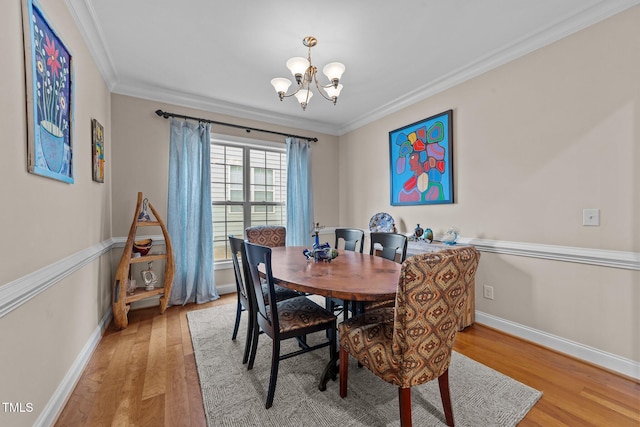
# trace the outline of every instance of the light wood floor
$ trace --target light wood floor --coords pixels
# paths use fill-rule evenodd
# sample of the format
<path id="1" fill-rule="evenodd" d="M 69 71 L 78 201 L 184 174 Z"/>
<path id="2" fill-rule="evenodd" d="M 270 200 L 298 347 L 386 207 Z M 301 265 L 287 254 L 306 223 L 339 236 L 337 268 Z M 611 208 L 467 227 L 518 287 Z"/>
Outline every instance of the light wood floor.
<path id="1" fill-rule="evenodd" d="M 130 312 L 129 327 L 122 331 L 116 331 L 111 327 L 105 334 L 57 422 L 57 426 L 206 426 L 194 356 L 186 319 L 186 312 L 228 303 L 236 303 L 235 293 L 211 303 L 170 308 L 161 316 L 157 307 Z M 543 392 L 543 396 L 522 421 L 520 426 L 640 426 L 640 383 L 617 375 L 480 325 L 474 325 L 456 336 L 455 350 L 490 367 Z"/>

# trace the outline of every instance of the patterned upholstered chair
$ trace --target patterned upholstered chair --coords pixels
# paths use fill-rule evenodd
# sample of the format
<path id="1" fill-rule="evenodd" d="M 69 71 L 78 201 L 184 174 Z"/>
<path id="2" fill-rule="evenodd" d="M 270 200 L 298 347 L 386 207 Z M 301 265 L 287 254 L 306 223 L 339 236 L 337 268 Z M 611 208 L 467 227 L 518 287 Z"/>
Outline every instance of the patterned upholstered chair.
<path id="1" fill-rule="evenodd" d="M 286 245 L 286 229 L 284 226 L 261 225 L 255 226 L 247 227 L 245 231 L 247 240 L 251 243 L 269 247 L 278 247 Z"/>
<path id="2" fill-rule="evenodd" d="M 229 235 L 229 241 L 236 282 L 237 298 L 237 304 L 236 317 L 232 336 L 232 340 L 236 340 L 242 312 L 246 311 L 248 314 L 248 323 L 245 347 L 242 363 L 247 363 L 252 342 L 252 340 L 257 340 L 258 335 L 253 333 L 258 327 L 256 321 L 256 311 L 255 292 L 251 286 L 250 272 L 248 266 L 244 244 L 243 240 Z M 281 301 L 290 298 L 301 296 L 297 292 L 275 285 L 275 292 L 276 301 Z M 262 284 L 262 294 L 263 300 L 267 301 L 268 295 L 268 289 L 266 283 Z"/>
<path id="3" fill-rule="evenodd" d="M 329 361 L 336 353 L 336 317 L 332 314 L 305 296 L 300 296 L 282 301 L 276 302 L 274 283 L 271 266 L 271 248 L 245 242 L 245 246 L 252 284 L 257 294 L 262 288 L 261 279 L 258 267 L 262 263 L 268 289 L 267 299 L 257 299 L 257 323 L 264 332 L 272 341 L 272 355 L 270 379 L 265 408 L 270 408 L 273 402 L 280 360 L 325 347 L 329 347 Z M 298 338 L 301 349 L 288 354 L 280 355 L 280 342 L 292 338 Z M 305 335 L 319 331 L 326 331 L 327 340 L 312 346 L 306 344 Z M 248 368 L 252 368 L 256 356 L 257 338 L 253 341 Z"/>
<path id="4" fill-rule="evenodd" d="M 469 288 L 473 284 L 480 254 L 473 246 L 411 256 L 402 265 L 396 297 L 395 308 L 382 308 L 353 317 L 338 325 L 340 345 L 340 395 L 344 398 L 347 394 L 348 360 L 349 354 L 383 380 L 398 386 L 401 426 L 411 426 L 411 387 L 438 378 L 445 418 L 449 427 L 454 425 L 449 389 L 448 372 L 453 344 L 464 309 L 464 301 Z"/>

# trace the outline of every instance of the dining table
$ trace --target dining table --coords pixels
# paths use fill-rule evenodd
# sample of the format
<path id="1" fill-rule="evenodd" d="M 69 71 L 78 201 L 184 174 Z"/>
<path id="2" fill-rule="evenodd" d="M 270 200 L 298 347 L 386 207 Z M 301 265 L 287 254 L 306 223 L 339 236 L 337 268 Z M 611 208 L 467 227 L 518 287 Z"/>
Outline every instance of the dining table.
<path id="1" fill-rule="evenodd" d="M 348 304 L 354 304 L 367 301 L 383 301 L 395 298 L 401 267 L 398 263 L 379 257 L 352 251 L 338 250 L 338 256 L 329 262 L 307 259 L 303 252 L 307 247 L 299 246 L 272 247 L 271 263 L 272 273 L 275 283 L 281 286 L 301 292 L 339 299 L 345 301 L 344 313 L 348 314 Z M 319 389 L 324 392 L 329 377 L 335 378 L 337 356 L 331 360 L 325 369 L 320 382 Z"/>

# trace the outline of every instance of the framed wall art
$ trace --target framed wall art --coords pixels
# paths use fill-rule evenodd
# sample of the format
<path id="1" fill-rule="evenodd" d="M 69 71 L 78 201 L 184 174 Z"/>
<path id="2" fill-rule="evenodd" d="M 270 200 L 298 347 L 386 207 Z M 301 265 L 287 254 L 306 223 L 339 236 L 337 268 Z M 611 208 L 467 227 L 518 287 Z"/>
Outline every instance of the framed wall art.
<path id="1" fill-rule="evenodd" d="M 96 119 L 92 119 L 92 150 L 93 180 L 102 183 L 104 182 L 104 128 Z"/>
<path id="2" fill-rule="evenodd" d="M 73 116 L 72 55 L 45 17 L 40 8 L 31 0 L 22 0 L 27 104 L 28 140 L 28 172 L 70 183 L 74 183 L 72 163 L 72 134 Z"/>
<path id="3" fill-rule="evenodd" d="M 391 192 L 391 205 L 396 206 L 408 205 L 439 204 L 453 203 L 453 168 L 452 145 L 452 109 L 439 114 L 389 132 Z"/>

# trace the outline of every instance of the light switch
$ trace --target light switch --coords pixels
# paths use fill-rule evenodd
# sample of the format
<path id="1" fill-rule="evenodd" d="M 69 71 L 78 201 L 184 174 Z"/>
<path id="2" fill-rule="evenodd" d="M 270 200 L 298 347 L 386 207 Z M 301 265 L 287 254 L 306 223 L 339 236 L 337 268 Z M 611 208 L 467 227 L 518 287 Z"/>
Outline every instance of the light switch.
<path id="1" fill-rule="evenodd" d="M 599 209 L 583 209 L 583 225 L 586 226 L 599 226 L 600 224 L 600 214 Z"/>

